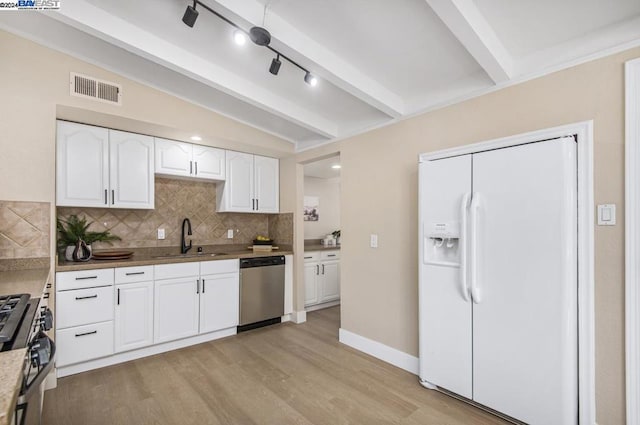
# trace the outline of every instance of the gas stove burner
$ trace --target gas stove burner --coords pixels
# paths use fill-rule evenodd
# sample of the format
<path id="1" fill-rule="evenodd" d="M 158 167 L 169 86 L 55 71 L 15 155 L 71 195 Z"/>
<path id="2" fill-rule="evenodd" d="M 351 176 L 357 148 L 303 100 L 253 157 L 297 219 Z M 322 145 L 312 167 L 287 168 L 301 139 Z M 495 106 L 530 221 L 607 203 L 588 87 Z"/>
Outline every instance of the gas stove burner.
<path id="1" fill-rule="evenodd" d="M 0 295 L 0 343 L 10 341 L 14 336 L 18 327 L 22 320 L 24 313 L 27 308 L 30 299 L 30 295 L 26 294 L 19 294 L 15 295 Z"/>

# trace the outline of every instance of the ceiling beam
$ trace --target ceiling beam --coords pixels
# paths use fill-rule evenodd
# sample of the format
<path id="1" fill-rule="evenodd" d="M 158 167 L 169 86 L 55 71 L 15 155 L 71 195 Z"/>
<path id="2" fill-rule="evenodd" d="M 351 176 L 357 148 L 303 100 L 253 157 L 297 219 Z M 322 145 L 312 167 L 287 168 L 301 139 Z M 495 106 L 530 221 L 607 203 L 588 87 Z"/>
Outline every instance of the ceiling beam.
<path id="1" fill-rule="evenodd" d="M 461 43 L 487 73 L 493 81 L 497 84 L 507 81 L 513 76 L 513 63 L 512 59 L 492 28 L 478 9 L 472 0 L 426 0 L 429 5 Z"/>
<path id="2" fill-rule="evenodd" d="M 48 15 L 69 25 L 154 62 L 208 85 L 310 130 L 325 137 L 332 138 L 338 136 L 337 124 L 313 112 L 301 107 L 296 103 L 279 96 L 259 85 L 185 50 L 82 0 L 76 0 L 67 4 L 58 11 Z"/>
<path id="3" fill-rule="evenodd" d="M 373 79 L 367 74 L 359 70 L 320 43 L 314 40 L 269 9 L 267 14 L 265 26 L 274 38 L 284 45 L 303 56 L 314 65 L 311 70 L 314 74 L 342 89 L 364 102 L 394 118 L 398 118 L 406 112 L 403 99 Z M 264 6 L 255 0 L 215 0 L 219 5 L 253 25 L 262 25 Z"/>

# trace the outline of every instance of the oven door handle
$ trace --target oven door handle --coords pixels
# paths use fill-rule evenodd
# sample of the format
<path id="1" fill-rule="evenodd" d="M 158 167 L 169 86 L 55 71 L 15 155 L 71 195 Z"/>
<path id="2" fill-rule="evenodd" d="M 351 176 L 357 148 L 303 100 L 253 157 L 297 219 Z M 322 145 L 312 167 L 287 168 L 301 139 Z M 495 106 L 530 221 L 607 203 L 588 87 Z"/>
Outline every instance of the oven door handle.
<path id="1" fill-rule="evenodd" d="M 51 348 L 50 361 L 41 369 L 30 383 L 26 383 L 17 401 L 18 405 L 27 403 L 34 391 L 37 391 L 40 385 L 49 374 L 53 368 L 55 363 L 56 347 L 55 342 L 48 337 Z M 27 361 L 31 361 L 28 358 Z"/>

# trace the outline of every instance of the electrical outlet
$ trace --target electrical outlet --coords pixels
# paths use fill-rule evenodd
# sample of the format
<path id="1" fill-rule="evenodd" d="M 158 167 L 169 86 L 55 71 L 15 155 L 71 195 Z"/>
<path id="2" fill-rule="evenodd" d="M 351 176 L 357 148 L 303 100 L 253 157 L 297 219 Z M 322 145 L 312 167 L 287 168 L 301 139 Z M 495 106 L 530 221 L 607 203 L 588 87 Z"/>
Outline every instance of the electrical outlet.
<path id="1" fill-rule="evenodd" d="M 157 231 L 157 239 L 160 240 L 164 240 L 165 238 L 165 229 L 163 228 L 158 228 Z"/>
<path id="2" fill-rule="evenodd" d="M 373 248 L 377 248 L 378 246 L 378 235 L 376 234 L 371 234 L 370 237 L 370 247 Z"/>
<path id="3" fill-rule="evenodd" d="M 228 229 L 227 233 L 227 237 L 228 239 L 232 239 L 234 236 L 234 230 L 232 229 Z"/>

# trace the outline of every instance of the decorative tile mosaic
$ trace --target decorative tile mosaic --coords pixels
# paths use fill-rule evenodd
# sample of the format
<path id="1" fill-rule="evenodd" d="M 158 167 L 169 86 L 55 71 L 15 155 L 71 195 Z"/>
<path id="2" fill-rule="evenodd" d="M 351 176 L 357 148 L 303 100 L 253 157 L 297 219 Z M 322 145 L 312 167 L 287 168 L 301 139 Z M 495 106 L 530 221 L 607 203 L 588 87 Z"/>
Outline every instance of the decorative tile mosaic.
<path id="1" fill-rule="evenodd" d="M 0 259 L 29 258 L 50 257 L 50 203 L 42 202 L 0 201 Z"/>
<path id="2" fill-rule="evenodd" d="M 189 218 L 192 225 L 193 246 L 227 244 L 249 244 L 258 234 L 270 235 L 270 219 L 286 214 L 272 215 L 241 213 L 216 213 L 216 183 L 164 178 L 155 178 L 155 210 L 59 207 L 57 211 L 58 217 L 66 218 L 72 214 L 87 217 L 92 224 L 90 229 L 97 231 L 109 230 L 123 239 L 110 245 L 98 242 L 94 248 L 101 249 L 108 248 L 180 246 L 181 225 L 184 218 Z M 166 236 L 164 240 L 157 240 L 157 228 L 164 228 Z M 234 229 L 234 239 L 227 239 L 227 229 Z M 287 233 L 280 224 L 275 226 L 279 234 Z M 293 234 L 293 221 L 291 216 L 290 223 L 291 229 L 288 233 Z"/>
<path id="3" fill-rule="evenodd" d="M 293 245 L 293 213 L 284 213 L 271 215 L 270 214 L 268 223 L 269 231 L 269 236 L 279 245 Z"/>

